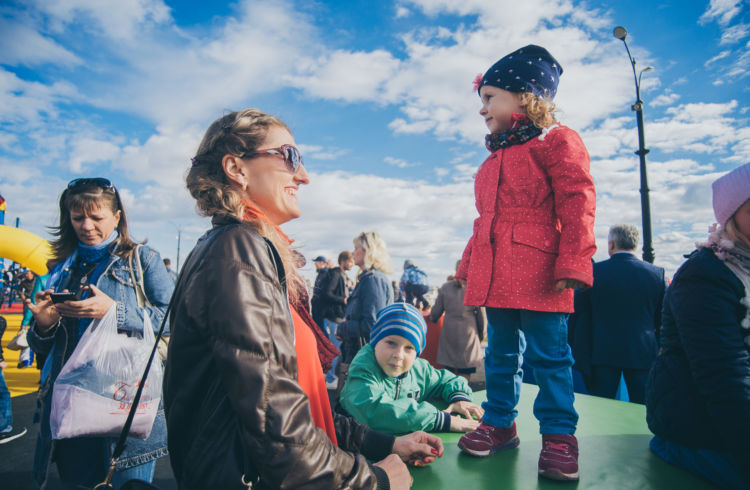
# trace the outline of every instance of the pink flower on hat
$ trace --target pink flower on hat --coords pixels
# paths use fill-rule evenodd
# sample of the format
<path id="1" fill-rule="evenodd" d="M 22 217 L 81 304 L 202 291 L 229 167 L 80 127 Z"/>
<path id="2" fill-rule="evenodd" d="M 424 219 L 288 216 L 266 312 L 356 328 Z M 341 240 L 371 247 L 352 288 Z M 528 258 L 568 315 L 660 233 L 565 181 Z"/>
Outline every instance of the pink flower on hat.
<path id="1" fill-rule="evenodd" d="M 475 78 L 473 82 L 473 90 L 476 91 L 478 90 L 483 78 L 483 76 L 480 72 Z"/>

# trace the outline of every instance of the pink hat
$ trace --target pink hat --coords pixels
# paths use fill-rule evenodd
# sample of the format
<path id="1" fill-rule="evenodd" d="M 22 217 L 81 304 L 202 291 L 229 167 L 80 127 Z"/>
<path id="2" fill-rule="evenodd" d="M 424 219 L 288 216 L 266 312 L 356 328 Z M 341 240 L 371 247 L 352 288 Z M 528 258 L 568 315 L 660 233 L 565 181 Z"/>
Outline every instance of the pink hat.
<path id="1" fill-rule="evenodd" d="M 750 162 L 733 170 L 714 181 L 712 185 L 713 197 L 713 207 L 716 219 L 721 226 L 725 226 L 727 222 L 735 213 L 750 197 Z"/>

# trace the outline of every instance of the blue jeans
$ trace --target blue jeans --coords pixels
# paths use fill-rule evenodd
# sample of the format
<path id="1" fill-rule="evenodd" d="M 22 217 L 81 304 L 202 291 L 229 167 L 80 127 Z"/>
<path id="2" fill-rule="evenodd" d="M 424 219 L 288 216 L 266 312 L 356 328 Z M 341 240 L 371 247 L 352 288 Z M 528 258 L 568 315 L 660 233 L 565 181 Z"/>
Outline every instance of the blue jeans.
<path id="1" fill-rule="evenodd" d="M 12 430 L 12 423 L 13 419 L 12 417 L 10 393 L 7 387 L 2 370 L 0 370 L 0 432 L 8 432 Z"/>
<path id="2" fill-rule="evenodd" d="M 622 375 L 624 375 L 625 382 L 627 387 L 628 400 L 634 403 L 645 404 L 645 397 L 646 381 L 650 370 L 628 369 L 599 365 L 592 366 L 592 371 L 590 391 L 592 395 L 616 399 Z"/>
<path id="3" fill-rule="evenodd" d="M 335 335 L 336 328 L 338 323 L 331 321 L 327 319 L 324 319 L 324 327 L 326 334 L 335 347 L 340 350 L 341 342 Z M 332 368 L 326 373 L 325 378 L 326 382 L 333 382 L 336 378 L 336 369 L 341 359 L 341 355 L 334 357 L 332 364 Z"/>
<path id="4" fill-rule="evenodd" d="M 652 451 L 663 460 L 706 478 L 722 488 L 731 489 L 747 489 L 750 485 L 747 469 L 743 478 L 743 468 L 747 465 L 747 461 L 739 462 L 731 453 L 702 449 L 690 448 L 664 440 L 658 436 L 654 436 L 649 444 Z"/>
<path id="5" fill-rule="evenodd" d="M 485 358 L 486 387 L 487 401 L 481 404 L 485 411 L 483 421 L 493 426 L 506 428 L 511 426 L 518 413 L 516 407 L 519 400 L 523 375 L 522 366 L 532 369 L 539 389 L 532 411 L 540 423 L 540 434 L 575 434 L 578 417 L 573 405 L 574 400 L 572 371 L 573 359 L 567 340 L 567 324 L 568 314 L 515 309 L 487 308 L 488 332 L 488 345 Z"/>
<path id="6" fill-rule="evenodd" d="M 107 451 L 107 440 L 103 438 L 89 437 L 80 437 L 71 439 L 64 439 L 56 442 L 55 458 L 60 478 L 64 488 L 73 490 L 78 485 L 92 487 L 100 482 L 105 478 L 109 465 L 109 451 Z M 115 471 L 112 478 L 112 484 L 116 490 L 128 480 L 136 478 L 151 483 L 155 469 L 156 460 L 130 468 Z"/>

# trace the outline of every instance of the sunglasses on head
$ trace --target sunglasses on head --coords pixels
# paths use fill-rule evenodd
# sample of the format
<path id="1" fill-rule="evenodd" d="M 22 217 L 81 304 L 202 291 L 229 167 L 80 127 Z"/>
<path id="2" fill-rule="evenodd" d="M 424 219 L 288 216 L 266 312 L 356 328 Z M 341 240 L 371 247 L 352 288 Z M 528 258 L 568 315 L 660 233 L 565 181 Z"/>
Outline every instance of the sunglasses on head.
<path id="1" fill-rule="evenodd" d="M 263 155 L 278 155 L 282 157 L 285 163 L 287 170 L 295 175 L 302 163 L 302 155 L 296 147 L 292 145 L 285 144 L 277 148 L 273 148 L 269 149 L 246 153 L 241 158 L 251 158 Z"/>
<path id="2" fill-rule="evenodd" d="M 97 187 L 101 188 L 105 190 L 110 190 L 115 188 L 108 179 L 96 177 L 97 178 L 79 178 L 71 180 L 68 184 L 67 187 L 68 190 L 74 190 L 80 187 Z"/>

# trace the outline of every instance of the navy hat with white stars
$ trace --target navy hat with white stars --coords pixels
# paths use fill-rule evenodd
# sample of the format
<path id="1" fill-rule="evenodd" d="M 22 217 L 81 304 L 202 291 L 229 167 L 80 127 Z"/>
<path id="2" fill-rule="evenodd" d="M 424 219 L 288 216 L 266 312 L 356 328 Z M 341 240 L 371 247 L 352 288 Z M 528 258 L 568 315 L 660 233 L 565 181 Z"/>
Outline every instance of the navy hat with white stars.
<path id="1" fill-rule="evenodd" d="M 538 96 L 551 99 L 555 96 L 559 78 L 563 71 L 559 63 L 545 48 L 535 45 L 528 45 L 513 52 L 500 59 L 486 72 L 476 87 L 478 92 L 485 85 L 494 86 L 514 93 L 531 92 Z"/>

